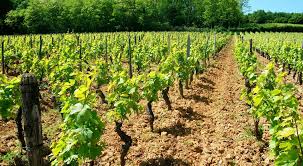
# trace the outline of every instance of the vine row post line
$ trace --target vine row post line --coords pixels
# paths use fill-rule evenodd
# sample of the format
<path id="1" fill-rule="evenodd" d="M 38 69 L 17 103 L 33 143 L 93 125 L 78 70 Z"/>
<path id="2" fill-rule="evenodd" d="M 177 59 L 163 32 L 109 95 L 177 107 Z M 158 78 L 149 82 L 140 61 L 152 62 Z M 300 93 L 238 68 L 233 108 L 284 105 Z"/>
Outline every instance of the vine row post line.
<path id="1" fill-rule="evenodd" d="M 43 159 L 41 155 L 41 150 L 43 143 L 42 131 L 41 118 L 41 112 L 39 100 L 39 89 L 37 80 L 34 75 L 27 73 L 22 75 L 21 83 L 20 88 L 22 95 L 22 113 L 24 125 L 24 130 L 26 147 L 29 164 L 29 165 L 34 166 L 39 166 L 43 165 Z"/>
<path id="2" fill-rule="evenodd" d="M 52 49 L 54 46 L 54 39 L 52 35 L 51 36 Z"/>
<path id="3" fill-rule="evenodd" d="M 3 44 L 1 44 L 2 50 L 2 57 L 1 55 L 2 59 L 2 74 L 5 74 L 5 63 L 4 50 L 4 41 L 3 39 L 1 43 Z"/>
<path id="4" fill-rule="evenodd" d="M 190 56 L 190 52 L 191 42 L 190 36 L 188 33 L 187 44 L 187 58 L 191 57 Z"/>
<path id="5" fill-rule="evenodd" d="M 213 58 L 215 58 L 216 54 L 216 32 L 214 32 L 214 54 Z M 208 63 L 209 61 L 209 55 L 208 57 Z"/>
<path id="6" fill-rule="evenodd" d="M 203 62 L 204 60 L 203 64 L 204 62 L 204 67 L 208 67 L 207 66 L 206 58 L 210 55 L 207 55 L 208 51 L 207 51 L 210 38 L 210 34 L 207 34 L 207 38 L 205 46 L 204 54 L 204 58 Z"/>
<path id="7" fill-rule="evenodd" d="M 7 44 L 9 47 L 10 43 L 10 36 L 8 36 Z"/>
<path id="8" fill-rule="evenodd" d="M 82 42 L 79 35 L 77 37 L 77 44 L 79 47 L 79 70 L 82 71 Z"/>
<path id="9" fill-rule="evenodd" d="M 186 57 L 187 55 L 187 60 L 189 60 L 190 55 L 190 51 L 191 43 L 190 34 L 188 34 L 187 41 L 187 52 Z M 188 86 L 192 81 L 193 78 L 192 77 L 193 74 L 190 74 L 190 80 L 188 80 L 190 81 L 186 80 L 186 89 L 190 88 Z"/>
<path id="10" fill-rule="evenodd" d="M 108 63 L 108 54 L 107 50 L 108 48 L 107 49 L 108 45 L 108 37 L 106 33 L 105 38 L 105 61 L 107 65 Z"/>
<path id="11" fill-rule="evenodd" d="M 132 62 L 131 47 L 131 43 L 130 32 L 128 35 L 128 56 L 129 70 L 129 76 L 131 79 L 133 75 L 132 68 Z"/>
<path id="12" fill-rule="evenodd" d="M 253 51 L 253 47 L 252 43 L 253 45 L 252 41 L 253 42 L 251 38 L 249 41 L 250 48 L 249 49 L 250 53 L 254 52 Z"/>
<path id="13" fill-rule="evenodd" d="M 137 38 L 135 33 L 134 36 L 134 44 L 137 45 Z"/>
<path id="14" fill-rule="evenodd" d="M 39 53 L 38 56 L 40 61 L 42 57 L 42 46 L 43 42 L 42 44 L 43 40 L 41 35 L 40 34 L 39 45 Z"/>
<path id="15" fill-rule="evenodd" d="M 33 48 L 33 42 L 32 35 L 30 35 L 30 47 Z"/>
<path id="16" fill-rule="evenodd" d="M 171 40 L 170 35 L 168 32 L 168 55 L 170 55 L 171 49 L 171 43 L 170 38 Z"/>

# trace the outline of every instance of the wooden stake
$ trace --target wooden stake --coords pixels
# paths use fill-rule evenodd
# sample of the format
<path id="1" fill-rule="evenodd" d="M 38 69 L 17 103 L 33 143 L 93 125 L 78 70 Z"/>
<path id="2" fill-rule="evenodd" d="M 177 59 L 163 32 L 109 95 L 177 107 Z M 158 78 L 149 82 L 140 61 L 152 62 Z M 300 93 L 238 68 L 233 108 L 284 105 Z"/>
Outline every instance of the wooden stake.
<path id="1" fill-rule="evenodd" d="M 216 31 L 214 34 L 214 57 L 216 54 Z"/>
<path id="2" fill-rule="evenodd" d="M 191 57 L 190 56 L 190 47 L 191 43 L 190 40 L 190 36 L 188 33 L 187 46 L 187 58 Z M 189 87 L 189 80 L 186 80 L 186 83 L 185 88 L 188 89 Z"/>
<path id="3" fill-rule="evenodd" d="M 190 51 L 191 43 L 190 36 L 188 33 L 187 46 L 187 57 L 190 57 Z"/>
<path id="4" fill-rule="evenodd" d="M 82 71 L 82 48 L 81 44 L 82 46 L 82 42 L 79 38 L 79 48 L 80 46 L 79 53 L 80 54 L 79 57 L 80 61 L 79 66 L 79 70 Z"/>
<path id="5" fill-rule="evenodd" d="M 22 111 L 24 126 L 25 141 L 26 145 L 27 153 L 29 164 L 31 166 L 39 166 L 43 165 L 43 159 L 41 155 L 41 148 L 43 144 L 42 133 L 41 117 L 41 113 L 39 99 L 39 92 L 38 83 L 34 75 L 28 73 L 23 75 L 22 76 L 21 83 L 20 90 L 21 88 L 22 98 Z"/>
<path id="6" fill-rule="evenodd" d="M 170 34 L 168 34 L 168 55 L 169 55 L 171 51 L 171 47 Z"/>
<path id="7" fill-rule="evenodd" d="M 52 35 L 51 39 L 52 47 L 54 46 L 54 39 Z"/>
<path id="8" fill-rule="evenodd" d="M 40 38 L 39 51 L 39 55 L 38 56 L 40 60 L 42 57 L 42 46 L 43 42 L 42 44 L 43 40 L 42 42 L 42 36 L 40 34 Z"/>
<path id="9" fill-rule="evenodd" d="M 8 36 L 7 45 L 10 46 L 10 36 Z"/>
<path id="10" fill-rule="evenodd" d="M 106 39 L 105 44 L 105 59 L 107 65 L 108 63 L 108 52 L 107 51 L 108 47 L 107 49 L 108 45 L 108 37 L 106 34 L 106 38 L 105 41 Z"/>
<path id="11" fill-rule="evenodd" d="M 129 77 L 132 78 L 132 73 L 133 75 L 132 70 L 132 62 L 131 47 L 131 42 L 130 33 L 128 36 L 128 55 L 129 59 L 128 57 L 129 62 L 128 60 L 129 66 Z"/>
<path id="12" fill-rule="evenodd" d="M 252 39 L 249 40 L 250 48 L 250 53 L 254 52 L 253 51 L 252 46 Z"/>
<path id="13" fill-rule="evenodd" d="M 2 41 L 2 74 L 5 74 L 5 63 L 4 50 L 5 52 L 4 47 L 4 41 Z"/>
<path id="14" fill-rule="evenodd" d="M 30 37 L 30 47 L 33 48 L 33 44 L 32 35 Z"/>
<path id="15" fill-rule="evenodd" d="M 135 33 L 134 38 L 134 42 L 136 46 L 137 43 L 137 38 Z"/>

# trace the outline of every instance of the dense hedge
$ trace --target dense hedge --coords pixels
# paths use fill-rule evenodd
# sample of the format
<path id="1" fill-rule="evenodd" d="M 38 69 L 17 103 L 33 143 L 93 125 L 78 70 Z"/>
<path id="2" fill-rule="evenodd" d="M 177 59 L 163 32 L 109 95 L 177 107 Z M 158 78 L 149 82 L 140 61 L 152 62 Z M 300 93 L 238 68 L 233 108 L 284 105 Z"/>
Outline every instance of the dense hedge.
<path id="1" fill-rule="evenodd" d="M 235 32 L 243 32 L 247 31 L 254 32 L 303 32 L 303 25 L 295 24 L 246 24 L 239 28 L 233 28 L 229 29 L 230 31 Z"/>
<path id="2" fill-rule="evenodd" d="M 0 3 L 1 10 L 0 15 L 0 34 L 17 33 L 49 33 L 80 32 L 93 32 L 116 31 L 158 31 L 179 29 L 177 27 L 213 27 L 217 26 L 228 27 L 233 27 L 238 25 L 243 16 L 242 9 L 243 5 L 241 0 L 156 0 L 66 0 L 1 0 Z"/>

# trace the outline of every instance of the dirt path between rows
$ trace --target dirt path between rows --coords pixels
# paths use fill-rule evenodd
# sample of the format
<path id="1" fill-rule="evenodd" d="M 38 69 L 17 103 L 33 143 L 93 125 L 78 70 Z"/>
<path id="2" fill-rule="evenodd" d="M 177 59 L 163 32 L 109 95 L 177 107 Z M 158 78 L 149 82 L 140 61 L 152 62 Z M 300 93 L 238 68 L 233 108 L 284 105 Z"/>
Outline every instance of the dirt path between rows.
<path id="1" fill-rule="evenodd" d="M 170 90 L 170 95 L 174 108 L 173 112 L 167 111 L 163 101 L 154 104 L 154 111 L 156 116 L 155 125 L 156 133 L 151 133 L 147 125 L 147 117 L 140 115 L 131 117 L 129 121 L 124 124 L 124 129 L 134 139 L 134 143 L 129 152 L 127 159 L 127 165 L 138 165 L 142 166 L 147 165 L 155 166 L 184 165 L 204 166 L 205 165 L 234 165 L 247 166 L 272 165 L 267 156 L 267 150 L 265 145 L 255 140 L 249 130 L 253 121 L 247 110 L 247 106 L 240 99 L 241 92 L 244 82 L 238 70 L 238 67 L 233 55 L 233 42 L 231 42 L 219 53 L 219 57 L 214 61 L 212 61 L 210 66 L 206 72 L 196 77 L 189 90 L 185 90 L 185 99 L 180 99 L 176 86 Z M 121 143 L 116 135 L 113 131 L 113 126 L 109 126 L 104 137 L 108 146 L 102 156 L 97 160 L 100 165 L 119 165 L 119 151 Z"/>

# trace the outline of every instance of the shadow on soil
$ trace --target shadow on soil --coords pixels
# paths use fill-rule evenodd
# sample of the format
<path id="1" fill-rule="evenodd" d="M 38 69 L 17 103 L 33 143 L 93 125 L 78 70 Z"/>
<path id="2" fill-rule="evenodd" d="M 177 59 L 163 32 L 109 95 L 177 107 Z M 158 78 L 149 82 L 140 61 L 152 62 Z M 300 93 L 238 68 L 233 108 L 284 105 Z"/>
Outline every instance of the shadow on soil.
<path id="1" fill-rule="evenodd" d="M 191 107 L 184 108 L 180 107 L 175 109 L 178 110 L 180 112 L 180 116 L 183 118 L 185 118 L 189 120 L 203 120 L 201 119 L 206 118 L 206 116 L 198 114 L 196 111 L 195 113 Z"/>
<path id="2" fill-rule="evenodd" d="M 215 64 L 212 63 L 207 66 L 209 68 L 219 69 L 219 67 Z"/>
<path id="3" fill-rule="evenodd" d="M 191 134 L 191 128 L 188 128 L 184 126 L 186 125 L 179 122 L 177 122 L 177 123 L 170 126 L 158 129 L 157 133 L 158 132 L 159 133 L 163 132 L 167 132 L 167 134 L 170 134 L 176 137 L 177 136 L 185 136 Z"/>
<path id="4" fill-rule="evenodd" d="M 204 96 L 201 96 L 196 94 L 192 94 L 190 95 L 185 97 L 185 99 L 194 100 L 196 101 L 194 102 L 202 102 L 208 105 L 212 102 L 210 99 Z"/>
<path id="5" fill-rule="evenodd" d="M 208 71 L 208 74 L 206 74 L 214 77 L 217 77 L 218 76 L 218 72 L 214 71 L 215 70 L 212 70 Z M 220 70 L 219 68 L 218 70 Z"/>
<path id="6" fill-rule="evenodd" d="M 207 83 L 213 86 L 215 86 L 215 82 L 212 81 L 204 77 L 200 78 L 201 81 L 205 83 Z"/>
<path id="7" fill-rule="evenodd" d="M 200 88 L 207 90 L 207 91 L 211 91 L 211 93 L 214 89 L 214 87 L 210 85 L 199 83 L 196 85 Z"/>
<path id="8" fill-rule="evenodd" d="M 148 161 L 143 161 L 143 162 L 138 165 L 140 166 L 190 166 L 190 164 L 185 161 L 184 161 L 180 159 L 174 159 L 174 158 L 170 156 L 170 157 L 163 158 L 163 157 L 156 158 L 147 160 Z"/>

